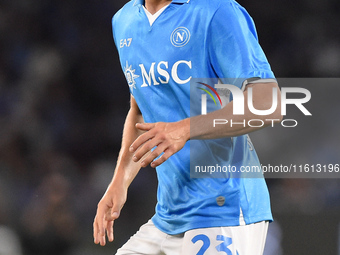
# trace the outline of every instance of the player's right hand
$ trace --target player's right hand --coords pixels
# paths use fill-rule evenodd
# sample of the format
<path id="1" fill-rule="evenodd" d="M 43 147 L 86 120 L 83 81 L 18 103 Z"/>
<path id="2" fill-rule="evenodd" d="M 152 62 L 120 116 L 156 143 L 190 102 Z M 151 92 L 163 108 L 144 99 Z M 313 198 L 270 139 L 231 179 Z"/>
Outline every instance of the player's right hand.
<path id="1" fill-rule="evenodd" d="M 118 218 L 121 210 L 126 201 L 127 194 L 127 190 L 119 186 L 121 185 L 115 185 L 111 183 L 101 200 L 99 202 L 97 208 L 97 212 L 94 220 L 93 227 L 93 231 L 94 243 L 103 246 L 106 244 L 105 231 L 109 241 L 112 242 L 114 239 L 114 235 L 113 230 L 114 220 Z"/>

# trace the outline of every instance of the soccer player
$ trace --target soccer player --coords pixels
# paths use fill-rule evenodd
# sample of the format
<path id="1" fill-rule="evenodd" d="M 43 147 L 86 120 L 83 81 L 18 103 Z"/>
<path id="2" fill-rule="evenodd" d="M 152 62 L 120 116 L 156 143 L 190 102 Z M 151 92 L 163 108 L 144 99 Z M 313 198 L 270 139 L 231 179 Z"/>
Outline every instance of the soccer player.
<path id="1" fill-rule="evenodd" d="M 113 241 L 113 222 L 117 219 L 126 200 L 128 188 L 140 169 L 148 165 L 156 168 L 159 183 L 155 215 L 122 247 L 117 251 L 117 255 L 130 254 L 142 254 L 193 255 L 199 254 L 258 255 L 263 253 L 268 224 L 272 219 L 268 190 L 263 178 L 233 178 L 232 173 L 222 173 L 222 178 L 209 178 L 206 172 L 194 179 L 190 174 L 191 167 L 212 164 L 219 166 L 231 166 L 239 171 L 243 166 L 261 166 L 247 134 L 281 120 L 280 105 L 280 92 L 273 73 L 259 44 L 253 21 L 244 8 L 233 0 L 131 0 L 114 15 L 112 22 L 114 39 L 131 94 L 131 106 L 124 125 L 122 144 L 113 178 L 98 206 L 94 224 L 94 243 L 106 245 L 105 231 L 109 241 Z M 218 109 L 209 101 L 207 114 L 201 114 L 196 110 L 192 113 L 190 107 L 191 95 L 208 92 L 208 88 L 215 93 L 214 84 L 208 84 L 209 79 L 200 83 L 190 84 L 196 78 L 209 78 L 233 83 L 245 98 L 244 115 L 233 115 L 236 91 L 233 100 Z M 269 110 L 276 96 L 278 106 L 268 115 L 255 115 L 248 106 L 248 96 L 256 110 Z M 213 125 L 215 119 L 222 119 L 235 125 Z M 249 120 L 255 119 L 264 125 L 249 125 Z"/>

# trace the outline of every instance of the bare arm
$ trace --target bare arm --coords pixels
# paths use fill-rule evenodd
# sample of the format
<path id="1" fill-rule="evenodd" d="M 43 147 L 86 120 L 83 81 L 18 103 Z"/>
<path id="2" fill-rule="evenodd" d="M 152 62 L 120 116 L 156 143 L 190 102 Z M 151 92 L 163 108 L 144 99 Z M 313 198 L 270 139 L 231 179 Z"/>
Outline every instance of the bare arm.
<path id="1" fill-rule="evenodd" d="M 266 110 L 272 107 L 272 88 L 276 86 L 277 90 L 278 107 L 272 114 L 265 116 L 255 115 L 249 110 L 247 103 L 244 107 L 245 111 L 244 115 L 233 115 L 233 102 L 231 102 L 223 108 L 214 112 L 207 114 L 185 119 L 177 122 L 169 123 L 138 123 L 136 127 L 147 132 L 137 138 L 137 140 L 131 145 L 130 151 L 134 153 L 133 161 L 138 162 L 142 157 L 141 165 L 145 166 L 151 163 L 152 168 L 160 165 L 172 155 L 181 149 L 189 139 L 215 139 L 225 137 L 240 136 L 257 130 L 265 127 L 274 122 L 278 122 L 282 120 L 280 104 L 280 92 L 277 83 L 258 83 L 248 85 L 247 88 L 253 87 L 253 105 L 256 110 Z M 224 119 L 230 122 L 231 118 L 234 122 L 245 122 L 245 125 L 232 125 L 234 126 L 219 125 L 213 126 L 214 119 Z M 248 125 L 248 121 L 254 119 L 263 120 L 264 126 L 256 125 L 259 127 L 252 127 Z M 245 102 L 247 102 L 248 96 L 248 88 L 244 92 Z M 144 156 L 155 146 L 158 147 L 147 156 Z M 161 157 L 154 161 L 153 160 L 163 153 Z M 277 121 L 267 121 L 274 118 Z"/>
<path id="2" fill-rule="evenodd" d="M 121 148 L 117 162 L 115 173 L 112 182 L 117 182 L 122 183 L 125 187 L 127 189 L 137 174 L 140 169 L 140 165 L 132 161 L 133 154 L 129 150 L 130 145 L 144 132 L 139 130 L 135 127 L 136 123 L 144 123 L 143 117 L 135 100 L 131 95 L 131 102 L 130 109 L 127 115 L 124 126 L 122 142 Z"/>
<path id="3" fill-rule="evenodd" d="M 105 230 L 109 241 L 113 241 L 114 237 L 113 232 L 113 226 L 114 220 L 118 218 L 121 210 L 126 201 L 128 188 L 140 169 L 140 164 L 133 161 L 132 158 L 133 154 L 129 152 L 129 148 L 132 143 L 142 132 L 135 127 L 136 123 L 144 123 L 143 118 L 134 98 L 131 95 L 131 105 L 125 121 L 123 133 L 122 144 L 113 178 L 104 195 L 98 204 L 97 211 L 93 225 L 93 231 L 94 243 L 102 245 L 106 245 Z"/>

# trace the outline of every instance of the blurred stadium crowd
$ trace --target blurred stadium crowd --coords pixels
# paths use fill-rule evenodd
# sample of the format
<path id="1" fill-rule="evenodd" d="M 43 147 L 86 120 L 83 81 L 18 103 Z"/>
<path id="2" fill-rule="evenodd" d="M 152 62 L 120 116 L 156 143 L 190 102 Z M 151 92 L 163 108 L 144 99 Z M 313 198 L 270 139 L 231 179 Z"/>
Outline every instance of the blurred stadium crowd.
<path id="1" fill-rule="evenodd" d="M 153 170 L 147 169 L 140 174 L 131 187 L 129 199 L 121 218 L 116 224 L 116 242 L 107 248 L 99 248 L 92 244 L 92 222 L 98 202 L 111 178 L 120 144 L 123 122 L 129 106 L 129 94 L 123 74 L 120 68 L 111 33 L 111 16 L 126 2 L 121 0 L 104 1 L 84 0 L 0 0 L 0 251 L 0 255 L 44 255 L 111 254 L 144 222 L 152 215 L 157 184 Z M 254 18 L 262 45 L 277 77 L 340 77 L 340 2 L 336 0 L 262 0 L 256 1 L 240 0 Z M 279 180 L 268 180 L 273 199 L 273 211 L 283 218 L 288 215 L 319 215 L 325 212 L 339 214 L 340 194 L 338 180 L 283 179 Z M 324 146 L 311 148 L 308 143 L 303 147 L 304 140 L 300 140 L 298 134 L 291 138 L 301 146 L 292 149 L 286 137 L 275 129 L 255 135 L 254 140 L 261 159 L 268 162 L 276 155 L 283 160 L 285 155 L 305 159 L 321 157 L 324 162 L 339 160 L 340 148 L 337 122 L 318 126 L 318 133 L 326 133 L 326 138 L 317 139 L 314 128 L 304 130 L 306 136 L 322 142 Z M 273 225 L 267 255 L 290 254 L 285 244 L 279 219 L 277 225 Z M 318 100 L 323 104 L 327 104 L 328 93 Z M 276 141 L 265 139 L 268 133 L 275 137 Z M 314 251 L 310 254 L 332 254 Z M 336 229 L 339 221 L 336 217 Z"/>

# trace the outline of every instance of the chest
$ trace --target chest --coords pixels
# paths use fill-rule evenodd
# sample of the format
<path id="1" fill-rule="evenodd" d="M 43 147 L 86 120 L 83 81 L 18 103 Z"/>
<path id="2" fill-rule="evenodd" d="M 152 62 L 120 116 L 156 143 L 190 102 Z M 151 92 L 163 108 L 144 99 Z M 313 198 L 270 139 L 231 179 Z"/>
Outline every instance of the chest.
<path id="1" fill-rule="evenodd" d="M 150 68 L 154 68 L 156 73 L 158 68 L 158 70 L 165 71 L 171 76 L 171 72 L 176 69 L 176 65 L 180 65 L 183 61 L 187 62 L 202 58 L 205 54 L 205 37 L 206 31 L 204 23 L 205 19 L 200 12 L 187 10 L 185 5 L 174 7 L 170 5 L 158 17 L 151 27 L 145 11 L 141 8 L 129 19 L 120 21 L 119 27 L 115 28 L 115 39 L 119 54 L 122 67 L 126 66 L 126 62 L 134 68 L 143 68 L 149 73 Z"/>

